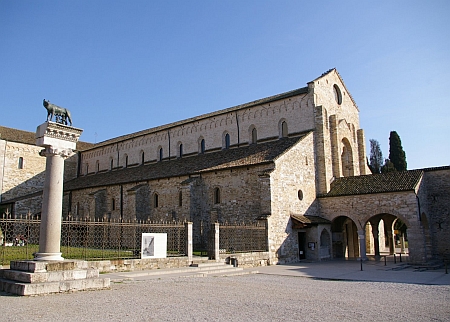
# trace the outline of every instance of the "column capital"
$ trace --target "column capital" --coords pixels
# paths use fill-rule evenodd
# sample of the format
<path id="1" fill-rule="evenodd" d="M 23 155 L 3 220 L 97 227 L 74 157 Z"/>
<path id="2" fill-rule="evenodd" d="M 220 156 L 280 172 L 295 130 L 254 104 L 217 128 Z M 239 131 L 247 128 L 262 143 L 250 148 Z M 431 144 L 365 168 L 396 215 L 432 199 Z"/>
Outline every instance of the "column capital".
<path id="1" fill-rule="evenodd" d="M 83 130 L 65 125 L 52 122 L 46 122 L 38 126 L 36 133 L 36 145 L 44 147 L 51 147 L 54 149 L 69 149 L 74 150 L 76 149 L 76 145 Z"/>
<path id="2" fill-rule="evenodd" d="M 46 148 L 40 151 L 39 155 L 42 156 L 48 157 L 49 156 L 59 156 L 65 159 L 71 156 L 75 153 L 72 149 L 64 149 L 56 147 L 51 146 L 47 146 Z"/>

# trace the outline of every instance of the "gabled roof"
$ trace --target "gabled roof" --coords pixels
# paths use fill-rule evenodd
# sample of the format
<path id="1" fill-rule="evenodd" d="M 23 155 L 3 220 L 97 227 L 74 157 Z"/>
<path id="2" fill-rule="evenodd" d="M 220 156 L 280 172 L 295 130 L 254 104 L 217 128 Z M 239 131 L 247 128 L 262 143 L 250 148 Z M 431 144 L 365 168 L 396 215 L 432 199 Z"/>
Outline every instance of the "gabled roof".
<path id="1" fill-rule="evenodd" d="M 331 189 L 328 193 L 319 197 L 329 197 L 366 194 L 379 193 L 410 191 L 414 191 L 423 175 L 423 170 L 419 169 L 420 170 L 414 170 L 381 174 L 364 175 L 360 176 L 344 177 L 336 179 L 331 185 Z"/>
<path id="2" fill-rule="evenodd" d="M 36 140 L 35 133 L 27 131 L 6 127 L 0 125 L 0 140 L 4 140 L 6 141 L 19 143 L 32 145 L 36 145 Z M 85 150 L 94 146 L 94 144 L 81 141 L 77 141 L 77 150 Z"/>
<path id="3" fill-rule="evenodd" d="M 164 130 L 168 130 L 174 127 L 208 118 L 232 112 L 251 107 L 258 105 L 265 104 L 299 95 L 306 94 L 308 93 L 308 87 L 304 87 L 279 94 L 257 100 L 232 107 L 213 112 L 190 118 L 172 123 L 156 127 L 125 135 L 110 139 L 96 144 L 93 148 L 97 148 L 103 146 L 120 142 L 135 138 L 153 133 Z"/>
<path id="4" fill-rule="evenodd" d="M 67 182 L 64 185 L 65 190 L 74 190 L 93 187 L 100 187 L 112 185 L 146 181 L 150 180 L 189 175 L 197 175 L 206 172 L 260 164 L 270 164 L 279 156 L 305 137 L 310 131 L 300 136 L 262 143 L 201 154 L 154 163 L 94 174 L 80 177 Z"/>
<path id="5" fill-rule="evenodd" d="M 316 81 L 321 78 L 329 74 L 334 71 L 335 71 L 339 79 L 344 87 L 346 92 L 358 110 L 360 110 L 359 109 L 356 103 L 351 94 L 347 88 L 341 76 L 337 70 L 336 68 L 332 68 L 325 72 L 323 74 L 312 81 L 309 83 Z"/>

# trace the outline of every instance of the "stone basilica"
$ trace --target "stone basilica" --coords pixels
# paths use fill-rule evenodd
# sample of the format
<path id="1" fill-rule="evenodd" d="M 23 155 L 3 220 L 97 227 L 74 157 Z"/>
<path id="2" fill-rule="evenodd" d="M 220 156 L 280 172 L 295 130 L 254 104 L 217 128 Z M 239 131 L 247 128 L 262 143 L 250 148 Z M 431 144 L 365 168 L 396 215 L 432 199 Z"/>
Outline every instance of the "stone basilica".
<path id="1" fill-rule="evenodd" d="M 359 109 L 337 71 L 332 69 L 310 82 L 305 87 L 230 108 L 108 140 L 97 144 L 78 143 L 78 154 L 66 160 L 63 216 L 71 215 L 80 218 L 105 218 L 131 220 L 184 220 L 193 222 L 194 242 L 198 241 L 201 229 L 215 222 L 244 222 L 267 221 L 270 263 L 296 262 L 302 259 L 321 260 L 332 258 L 378 256 L 382 253 L 393 254 L 400 241 L 408 249 L 410 262 L 421 263 L 448 254 L 450 247 L 450 166 L 372 175 L 367 167 L 365 137 L 359 122 Z M 45 162 L 39 155 L 40 148 L 35 145 L 34 134 L 0 126 L 0 210 L 13 213 L 40 212 Z M 393 228 L 401 221 L 403 230 Z"/>

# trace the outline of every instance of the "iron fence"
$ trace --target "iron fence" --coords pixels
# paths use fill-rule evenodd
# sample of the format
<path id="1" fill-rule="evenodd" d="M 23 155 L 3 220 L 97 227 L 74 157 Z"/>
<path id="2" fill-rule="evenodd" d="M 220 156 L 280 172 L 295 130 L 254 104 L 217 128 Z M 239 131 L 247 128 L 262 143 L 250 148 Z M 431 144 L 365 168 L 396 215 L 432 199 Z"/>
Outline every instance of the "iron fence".
<path id="1" fill-rule="evenodd" d="M 229 253 L 248 252 L 255 252 L 268 251 L 268 240 L 267 221 L 259 221 L 255 223 L 232 224 L 226 223 L 221 223 L 219 227 L 219 249 L 223 252 Z"/>
<path id="2" fill-rule="evenodd" d="M 88 219 L 67 218 L 61 224 L 61 250 L 64 258 L 71 259 L 97 260 L 108 259 L 127 259 L 140 258 L 142 233 L 167 233 L 167 256 L 186 256 L 186 228 L 185 223 L 181 222 L 119 221 L 105 219 L 96 221 Z M 39 251 L 40 220 L 30 215 L 18 216 L 13 217 L 9 214 L 4 214 L 0 219 L 0 265 L 8 264 L 10 260 L 33 259 L 34 253 Z"/>

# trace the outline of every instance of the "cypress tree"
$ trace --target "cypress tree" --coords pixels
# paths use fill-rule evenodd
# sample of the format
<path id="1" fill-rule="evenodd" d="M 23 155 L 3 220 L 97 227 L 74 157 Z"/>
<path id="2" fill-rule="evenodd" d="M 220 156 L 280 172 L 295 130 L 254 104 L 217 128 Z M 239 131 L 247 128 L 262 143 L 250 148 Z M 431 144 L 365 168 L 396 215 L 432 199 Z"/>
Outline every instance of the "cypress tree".
<path id="1" fill-rule="evenodd" d="M 379 142 L 377 140 L 371 139 L 370 140 L 370 160 L 369 167 L 374 175 L 376 173 L 381 173 L 381 168 L 383 165 L 383 158 L 382 153 Z"/>
<path id="2" fill-rule="evenodd" d="M 399 136 L 396 131 L 391 131 L 390 133 L 389 144 L 390 147 L 389 152 L 389 160 L 393 163 L 394 167 L 397 171 L 403 171 L 407 170 L 406 154 L 402 147 L 401 140 Z"/>

